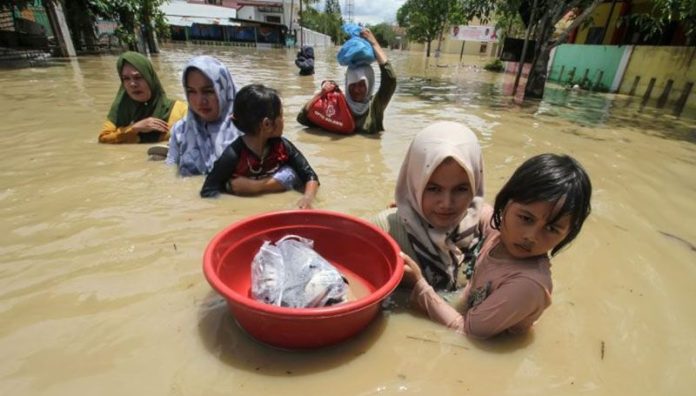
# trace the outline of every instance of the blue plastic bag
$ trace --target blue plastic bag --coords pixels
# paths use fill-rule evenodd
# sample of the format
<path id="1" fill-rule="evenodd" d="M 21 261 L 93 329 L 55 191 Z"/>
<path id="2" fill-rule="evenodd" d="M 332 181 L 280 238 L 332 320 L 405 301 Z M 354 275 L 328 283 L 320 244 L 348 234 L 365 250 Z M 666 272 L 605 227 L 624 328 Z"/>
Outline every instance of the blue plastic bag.
<path id="1" fill-rule="evenodd" d="M 374 51 L 370 43 L 365 39 L 359 36 L 362 29 L 362 27 L 356 24 L 350 23 L 343 24 L 343 30 L 352 37 L 344 43 L 337 55 L 337 61 L 344 66 L 354 67 L 362 65 L 368 65 L 375 61 Z"/>

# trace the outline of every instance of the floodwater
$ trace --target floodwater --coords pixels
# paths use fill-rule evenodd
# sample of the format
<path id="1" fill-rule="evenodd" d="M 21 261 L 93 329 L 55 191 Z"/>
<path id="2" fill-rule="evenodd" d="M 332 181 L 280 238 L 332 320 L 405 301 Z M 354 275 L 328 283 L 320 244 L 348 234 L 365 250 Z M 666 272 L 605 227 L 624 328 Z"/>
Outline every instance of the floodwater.
<path id="1" fill-rule="evenodd" d="M 86 57 L 39 67 L 0 71 L 0 148 L 0 234 L 0 395 L 320 395 L 372 395 L 413 394 L 444 395 L 687 395 L 696 387 L 696 204 L 696 122 L 688 110 L 680 119 L 648 110 L 626 97 L 601 96 L 552 88 L 542 104 L 518 106 L 501 93 L 509 91 L 512 78 L 482 71 L 479 58 L 441 58 L 427 63 L 420 54 L 387 52 L 399 74 L 399 86 L 387 112 L 382 136 L 339 136 L 304 130 L 293 117 L 323 79 L 343 77 L 331 51 L 319 49 L 314 77 L 297 77 L 293 51 L 208 47 L 169 47 L 153 61 L 170 96 L 183 98 L 179 75 L 186 60 L 194 54 L 216 54 L 229 66 L 239 86 L 259 81 L 281 89 L 286 113 L 285 134 L 302 150 L 322 179 L 316 207 L 367 217 L 385 207 L 391 199 L 399 165 L 413 135 L 436 119 L 466 122 L 478 135 L 484 148 L 486 196 L 490 201 L 512 171 L 525 159 L 540 152 L 567 152 L 585 164 L 594 184 L 593 212 L 579 238 L 553 260 L 554 302 L 528 336 L 480 342 L 461 337 L 401 306 L 389 306 L 362 334 L 340 345 L 315 351 L 289 352 L 261 345 L 242 332 L 202 275 L 202 254 L 209 240 L 228 224 L 255 213 L 292 208 L 300 194 L 292 192 L 256 198 L 199 199 L 202 177 L 180 178 L 161 162 L 146 161 L 146 145 L 97 145 L 97 134 L 118 86 L 114 56 Z"/>

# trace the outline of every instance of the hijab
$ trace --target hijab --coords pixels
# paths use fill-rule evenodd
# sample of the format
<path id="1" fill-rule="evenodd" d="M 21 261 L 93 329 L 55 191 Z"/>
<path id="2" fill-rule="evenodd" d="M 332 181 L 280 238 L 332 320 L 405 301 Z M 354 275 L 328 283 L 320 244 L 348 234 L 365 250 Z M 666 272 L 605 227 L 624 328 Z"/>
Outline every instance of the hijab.
<path id="1" fill-rule="evenodd" d="M 195 68 L 212 81 L 219 104 L 219 115 L 217 120 L 212 122 L 206 122 L 197 115 L 190 105 L 185 120 L 177 125 L 177 129 L 184 129 L 174 132 L 179 148 L 180 157 L 178 162 L 180 174 L 184 176 L 210 173 L 215 162 L 220 156 L 225 148 L 241 134 L 233 124 L 232 119 L 233 106 L 236 90 L 231 74 L 224 64 L 215 58 L 203 55 L 195 57 L 188 62 L 184 69 L 182 80 L 183 85 L 186 90 L 186 77 L 191 68 Z"/>
<path id="2" fill-rule="evenodd" d="M 147 102 L 140 102 L 132 100 L 121 83 L 108 115 L 108 120 L 118 127 L 128 126 L 133 123 L 149 117 L 154 117 L 167 121 L 174 105 L 175 101 L 168 98 L 155 72 L 152 64 L 149 59 L 139 53 L 129 51 L 122 54 L 117 61 L 117 69 L 120 81 L 124 64 L 127 63 L 134 67 L 143 77 L 150 89 L 151 93 L 151 99 Z"/>
<path id="3" fill-rule="evenodd" d="M 357 116 L 361 116 L 367 112 L 372 98 L 372 93 L 375 83 L 374 71 L 370 65 L 363 65 L 356 67 L 348 67 L 346 71 L 345 92 L 346 100 L 353 114 Z M 350 95 L 349 86 L 362 80 L 365 81 L 367 88 L 367 94 L 363 102 L 357 102 L 352 99 Z"/>
<path id="4" fill-rule="evenodd" d="M 454 289 L 457 285 L 457 273 L 467 253 L 478 243 L 480 236 L 478 225 L 483 205 L 483 165 L 480 145 L 475 134 L 466 126 L 453 122 L 437 122 L 425 128 L 416 135 L 409 148 L 401 168 L 397 182 L 395 196 L 399 221 L 405 228 L 427 281 L 437 289 Z M 453 158 L 467 173 L 473 194 L 473 199 L 469 207 L 461 215 L 455 228 L 446 231 L 438 230 L 429 225 L 422 210 L 422 196 L 430 177 L 437 167 L 447 158 Z"/>

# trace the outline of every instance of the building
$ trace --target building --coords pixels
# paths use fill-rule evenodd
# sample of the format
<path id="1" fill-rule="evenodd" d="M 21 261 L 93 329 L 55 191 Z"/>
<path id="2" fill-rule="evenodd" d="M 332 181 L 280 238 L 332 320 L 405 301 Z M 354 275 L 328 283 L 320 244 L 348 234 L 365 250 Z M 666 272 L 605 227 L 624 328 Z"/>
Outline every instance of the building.
<path id="1" fill-rule="evenodd" d="M 263 46 L 278 47 L 290 45 L 300 41 L 297 37 L 301 34 L 304 41 L 316 46 L 326 46 L 331 45 L 330 37 L 307 29 L 300 29 L 297 20 L 300 0 L 261 0 L 245 1 L 223 0 L 173 0 L 169 3 L 161 6 L 171 30 L 171 40 L 176 41 L 191 41 L 216 45 Z"/>

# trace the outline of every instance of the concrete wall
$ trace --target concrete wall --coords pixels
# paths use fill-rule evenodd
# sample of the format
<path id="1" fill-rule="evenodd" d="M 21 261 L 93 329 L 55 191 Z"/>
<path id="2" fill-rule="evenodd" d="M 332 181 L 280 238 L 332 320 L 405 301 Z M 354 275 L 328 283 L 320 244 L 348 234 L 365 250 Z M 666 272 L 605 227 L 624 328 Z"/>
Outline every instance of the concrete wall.
<path id="1" fill-rule="evenodd" d="M 296 45 L 299 47 L 300 44 L 316 47 L 330 47 L 334 45 L 332 41 L 330 36 L 303 27 L 301 33 L 299 28 L 297 29 L 296 34 Z M 302 37 L 299 35 L 302 34 Z"/>
<path id="2" fill-rule="evenodd" d="M 586 77 L 595 88 L 601 88 L 606 91 L 615 91 L 619 84 L 614 83 L 618 73 L 622 72 L 619 67 L 626 51 L 631 49 L 627 46 L 581 45 L 564 44 L 556 47 L 548 79 L 556 82 L 578 84 Z M 574 69 L 572 83 L 570 80 L 571 74 Z"/>
<path id="3" fill-rule="evenodd" d="M 650 79 L 655 79 L 651 93 L 649 98 L 659 98 L 664 92 L 669 80 L 673 81 L 671 89 L 666 98 L 667 103 L 675 102 L 681 95 L 687 83 L 696 84 L 696 47 L 635 46 L 619 88 L 620 93 L 644 96 L 649 87 Z M 693 86 L 687 104 L 696 105 L 696 86 Z M 635 77 L 639 77 L 637 84 Z"/>
<path id="4" fill-rule="evenodd" d="M 613 92 L 641 97 L 646 103 L 649 99 L 656 101 L 658 107 L 696 107 L 696 47 L 644 46 L 626 46 L 580 45 L 566 44 L 556 48 L 552 57 L 548 80 L 567 84 L 570 71 L 575 68 L 573 83 L 580 83 L 586 71 L 593 88 L 599 77 L 599 71 L 602 71 L 601 85 Z"/>
<path id="5" fill-rule="evenodd" d="M 482 51 L 482 44 L 486 44 L 480 42 L 455 40 L 448 38 L 442 40 L 441 49 L 441 53 L 450 54 L 460 54 L 462 49 L 462 44 L 464 44 L 464 55 L 496 56 L 498 47 L 498 43 L 487 43 L 483 52 Z M 408 44 L 408 49 L 412 51 L 417 51 L 426 52 L 426 44 L 422 43 L 410 42 Z M 438 40 L 433 40 L 431 43 L 431 57 L 437 49 Z"/>

